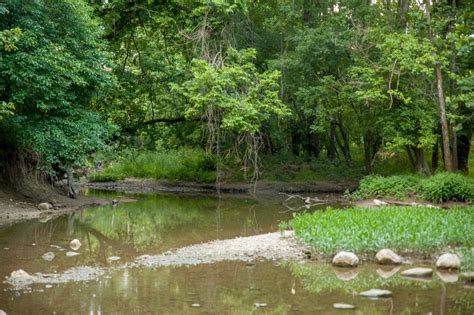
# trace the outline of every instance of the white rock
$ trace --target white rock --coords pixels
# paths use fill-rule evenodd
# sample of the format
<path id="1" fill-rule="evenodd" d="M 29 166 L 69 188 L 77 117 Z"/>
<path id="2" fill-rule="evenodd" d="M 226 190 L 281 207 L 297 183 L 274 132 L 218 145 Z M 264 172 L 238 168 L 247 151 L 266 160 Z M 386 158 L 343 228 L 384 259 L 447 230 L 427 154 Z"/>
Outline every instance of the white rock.
<path id="1" fill-rule="evenodd" d="M 197 303 L 195 303 L 191 305 L 193 308 L 199 308 L 201 305 Z"/>
<path id="2" fill-rule="evenodd" d="M 66 256 L 69 257 L 71 257 L 79 255 L 79 253 L 72 251 L 68 251 L 67 253 L 66 251 Z"/>
<path id="3" fill-rule="evenodd" d="M 397 265 L 402 263 L 403 259 L 390 249 L 381 249 L 376 255 L 376 259 L 377 263 L 385 265 Z"/>
<path id="4" fill-rule="evenodd" d="M 44 203 L 40 203 L 38 206 L 38 209 L 41 210 L 49 210 L 53 208 L 52 204 L 51 204 L 47 202 L 42 202 Z"/>
<path id="5" fill-rule="evenodd" d="M 390 297 L 392 296 L 392 292 L 388 290 L 376 289 L 373 289 L 359 293 L 360 296 L 371 298 L 381 298 Z"/>
<path id="6" fill-rule="evenodd" d="M 120 257 L 118 256 L 111 256 L 107 258 L 109 261 L 115 261 L 120 260 Z"/>
<path id="7" fill-rule="evenodd" d="M 355 309 L 355 306 L 350 304 L 342 303 L 337 303 L 333 304 L 333 306 L 335 309 Z"/>
<path id="8" fill-rule="evenodd" d="M 5 311 L 1 310 L 0 311 L 0 315 L 7 315 L 7 313 Z"/>
<path id="9" fill-rule="evenodd" d="M 386 206 L 389 204 L 386 202 L 381 200 L 375 199 L 374 198 L 373 202 L 375 206 Z"/>
<path id="10" fill-rule="evenodd" d="M 80 248 L 82 244 L 81 243 L 78 239 L 73 239 L 69 244 L 69 245 L 72 250 L 76 251 Z"/>
<path id="11" fill-rule="evenodd" d="M 258 308 L 265 307 L 268 305 L 265 303 L 255 303 L 255 307 Z"/>
<path id="12" fill-rule="evenodd" d="M 433 272 L 434 271 L 430 268 L 413 268 L 404 271 L 403 270 L 401 274 L 402 276 L 411 277 L 431 277 Z"/>
<path id="13" fill-rule="evenodd" d="M 341 251 L 333 258 L 332 263 L 333 265 L 341 267 L 353 267 L 357 266 L 359 262 L 359 258 L 353 253 L 351 252 Z"/>
<path id="14" fill-rule="evenodd" d="M 13 271 L 10 276 L 10 277 L 15 278 L 30 278 L 34 276 L 32 276 L 23 270 L 22 269 L 18 269 L 20 270 Z"/>
<path id="15" fill-rule="evenodd" d="M 50 284 L 46 284 L 45 287 L 47 289 L 52 288 L 52 285 Z"/>
<path id="16" fill-rule="evenodd" d="M 48 252 L 42 255 L 42 259 L 46 261 L 51 261 L 55 258 L 55 254 L 52 252 Z"/>
<path id="17" fill-rule="evenodd" d="M 460 267 L 460 262 L 459 258 L 455 255 L 453 254 L 448 253 L 441 255 L 438 259 L 436 263 L 436 267 L 440 269 L 459 269 Z"/>

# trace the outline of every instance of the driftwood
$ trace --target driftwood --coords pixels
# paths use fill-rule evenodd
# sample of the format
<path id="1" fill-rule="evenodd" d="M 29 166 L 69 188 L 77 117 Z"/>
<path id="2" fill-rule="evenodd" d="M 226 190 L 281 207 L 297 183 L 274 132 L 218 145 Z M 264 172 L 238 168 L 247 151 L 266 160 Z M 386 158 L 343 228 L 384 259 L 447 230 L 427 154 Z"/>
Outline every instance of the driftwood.
<path id="1" fill-rule="evenodd" d="M 390 200 L 385 200 L 373 199 L 373 204 L 376 206 L 387 206 L 391 205 L 402 206 L 419 206 L 433 208 L 440 208 L 431 204 L 418 203 L 414 202 L 406 202 Z"/>
<path id="2" fill-rule="evenodd" d="M 315 206 L 325 204 L 329 202 L 326 200 L 322 200 L 316 197 L 303 196 L 299 195 L 294 195 L 280 192 L 279 194 L 287 196 L 287 200 L 286 198 L 283 202 L 283 204 L 288 210 L 284 212 L 286 212 L 290 211 L 295 212 L 303 210 L 307 210 Z M 287 203 L 292 200 L 299 200 L 303 201 L 303 204 L 299 206 L 292 206 Z"/>

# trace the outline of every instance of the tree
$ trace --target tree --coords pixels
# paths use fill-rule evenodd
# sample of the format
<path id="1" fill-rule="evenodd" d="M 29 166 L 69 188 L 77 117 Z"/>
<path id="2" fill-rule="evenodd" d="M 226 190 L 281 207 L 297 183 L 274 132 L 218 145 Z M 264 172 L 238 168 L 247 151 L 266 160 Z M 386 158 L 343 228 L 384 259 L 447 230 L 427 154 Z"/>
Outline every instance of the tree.
<path id="1" fill-rule="evenodd" d="M 3 118 L 0 122 L 0 142 L 5 146 L 24 155 L 39 156 L 41 169 L 53 174 L 53 168 L 65 171 L 75 164 L 83 163 L 90 153 L 105 146 L 105 142 L 111 131 L 107 123 L 95 112 L 91 110 L 90 104 L 113 82 L 113 78 L 108 70 L 110 63 L 105 44 L 101 39 L 101 27 L 98 20 L 93 18 L 91 9 L 83 1 L 69 0 L 58 1 L 48 0 L 8 0 L 2 12 L 0 24 L 2 31 L 3 47 L 1 47 L 0 80 L 0 103 L 5 111 L 6 104 L 10 110 L 14 107 L 13 114 Z"/>

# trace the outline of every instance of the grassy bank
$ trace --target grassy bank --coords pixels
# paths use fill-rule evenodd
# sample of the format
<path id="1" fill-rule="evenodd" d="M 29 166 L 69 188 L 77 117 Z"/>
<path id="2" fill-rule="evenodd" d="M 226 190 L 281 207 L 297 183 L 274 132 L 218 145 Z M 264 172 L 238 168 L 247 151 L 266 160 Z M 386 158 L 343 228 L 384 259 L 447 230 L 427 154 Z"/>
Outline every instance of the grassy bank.
<path id="1" fill-rule="evenodd" d="M 324 254 L 332 255 L 341 250 L 349 250 L 358 253 L 374 253 L 383 248 L 389 248 L 399 251 L 407 251 L 427 254 L 445 250 L 449 247 L 461 255 L 464 268 L 474 269 L 473 251 L 474 243 L 474 207 L 468 206 L 447 210 L 419 207 L 389 207 L 378 209 L 357 208 L 343 209 L 330 209 L 313 213 L 307 213 L 296 215 L 290 223 L 297 236 L 305 242 Z"/>
<path id="2" fill-rule="evenodd" d="M 130 177 L 156 179 L 177 180 L 208 183 L 215 181 L 215 168 L 213 158 L 207 155 L 203 150 L 182 148 L 178 150 L 171 150 L 153 151 L 136 153 L 132 152 L 125 155 L 116 161 L 107 164 L 105 168 L 101 171 L 94 172 L 89 176 L 89 180 L 93 182 L 108 181 L 115 181 Z"/>

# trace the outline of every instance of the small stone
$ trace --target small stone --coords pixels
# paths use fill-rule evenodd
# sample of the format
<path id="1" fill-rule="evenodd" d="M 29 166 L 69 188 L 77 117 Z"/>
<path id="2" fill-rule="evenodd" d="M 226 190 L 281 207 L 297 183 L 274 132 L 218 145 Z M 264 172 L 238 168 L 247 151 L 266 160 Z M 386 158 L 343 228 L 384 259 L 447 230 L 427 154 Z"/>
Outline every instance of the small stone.
<path id="1" fill-rule="evenodd" d="M 359 259 L 355 254 L 351 252 L 341 251 L 333 258 L 332 263 L 333 265 L 341 267 L 355 267 L 359 264 Z"/>
<path id="2" fill-rule="evenodd" d="M 42 202 L 44 203 L 40 203 L 38 206 L 38 209 L 41 210 L 49 210 L 53 208 L 53 207 L 50 203 L 46 202 Z"/>
<path id="3" fill-rule="evenodd" d="M 7 315 L 7 313 L 5 311 L 1 310 L 0 311 L 0 315 Z"/>
<path id="4" fill-rule="evenodd" d="M 359 293 L 360 296 L 371 298 L 383 298 L 390 297 L 392 296 L 392 292 L 387 290 L 377 289 L 373 289 Z"/>
<path id="5" fill-rule="evenodd" d="M 335 309 L 355 309 L 355 306 L 350 304 L 342 303 L 337 303 L 333 304 L 333 306 Z"/>
<path id="6" fill-rule="evenodd" d="M 195 303 L 191 305 L 193 308 L 199 308 L 201 305 L 197 303 Z"/>
<path id="7" fill-rule="evenodd" d="M 255 303 L 255 307 L 258 308 L 266 307 L 268 305 L 265 303 Z"/>
<path id="8" fill-rule="evenodd" d="M 10 276 L 13 278 L 28 278 L 33 277 L 22 269 L 18 269 L 20 270 L 13 271 Z"/>
<path id="9" fill-rule="evenodd" d="M 378 264 L 387 265 L 398 265 L 402 263 L 403 259 L 390 249 L 381 249 L 376 255 L 376 260 Z"/>
<path id="10" fill-rule="evenodd" d="M 76 251 L 80 248 L 82 244 L 81 243 L 78 239 L 73 239 L 69 244 L 69 245 L 72 250 Z"/>
<path id="11" fill-rule="evenodd" d="M 72 251 L 67 251 L 66 254 L 67 257 L 71 257 L 79 255 L 79 253 Z"/>
<path id="12" fill-rule="evenodd" d="M 51 261 L 55 258 L 55 254 L 52 252 L 48 252 L 42 255 L 42 259 L 46 261 Z"/>
<path id="13" fill-rule="evenodd" d="M 403 270 L 401 274 L 402 276 L 411 277 L 431 277 L 433 272 L 434 271 L 430 268 L 413 268 L 404 271 Z"/>
<path id="14" fill-rule="evenodd" d="M 120 257 L 118 256 L 112 256 L 108 257 L 108 260 L 111 261 L 115 261 L 120 260 Z"/>
<path id="15" fill-rule="evenodd" d="M 460 262 L 459 258 L 455 255 L 453 254 L 448 253 L 441 255 L 438 259 L 435 266 L 439 269 L 459 269 L 460 267 Z"/>
<path id="16" fill-rule="evenodd" d="M 45 287 L 47 289 L 52 288 L 52 285 L 50 284 L 46 284 Z"/>
<path id="17" fill-rule="evenodd" d="M 386 202 L 381 200 L 375 199 L 374 198 L 373 202 L 375 206 L 386 206 L 389 204 Z"/>
<path id="18" fill-rule="evenodd" d="M 472 272 L 462 272 L 460 275 L 462 280 L 466 282 L 474 282 L 474 272 L 470 271 Z"/>

